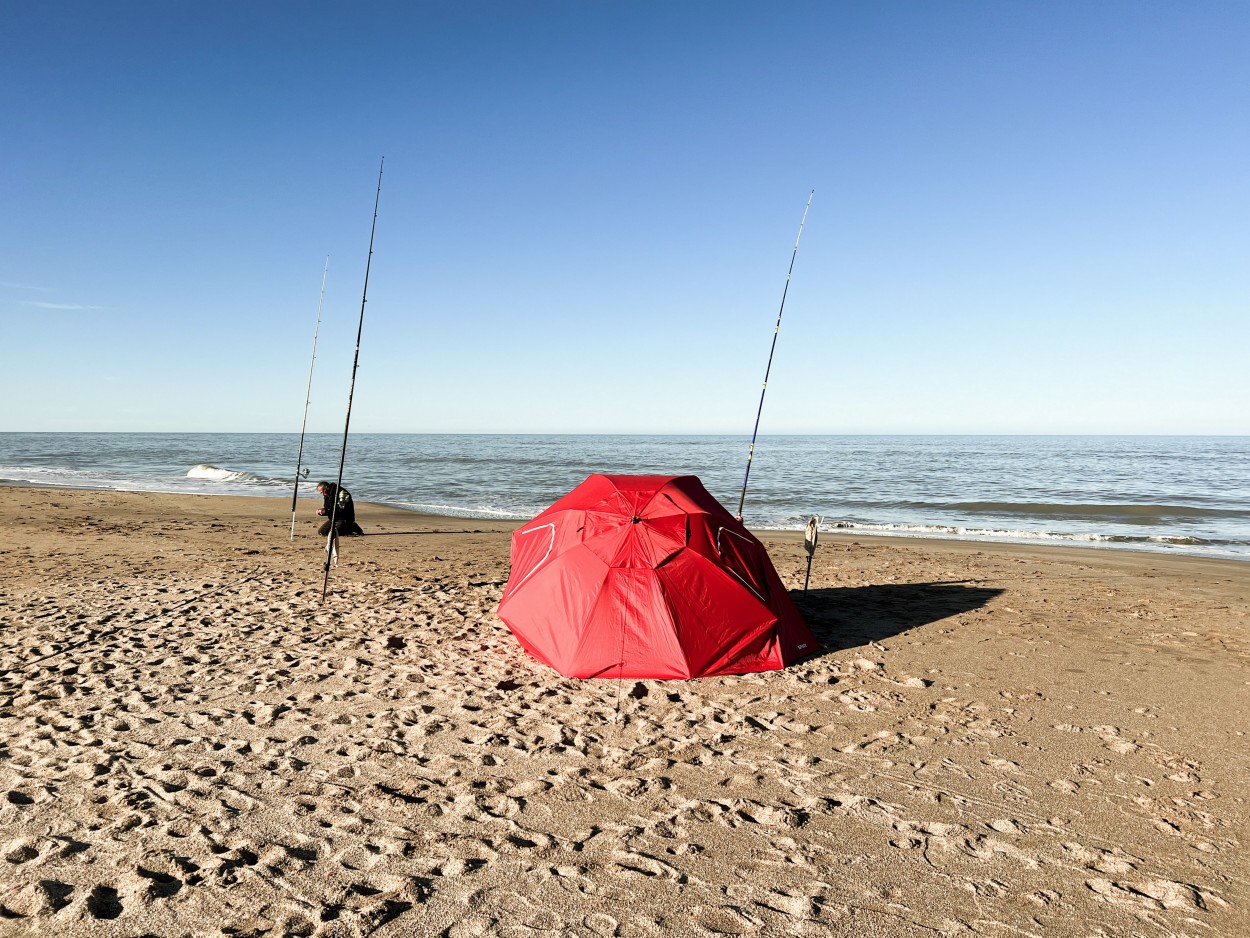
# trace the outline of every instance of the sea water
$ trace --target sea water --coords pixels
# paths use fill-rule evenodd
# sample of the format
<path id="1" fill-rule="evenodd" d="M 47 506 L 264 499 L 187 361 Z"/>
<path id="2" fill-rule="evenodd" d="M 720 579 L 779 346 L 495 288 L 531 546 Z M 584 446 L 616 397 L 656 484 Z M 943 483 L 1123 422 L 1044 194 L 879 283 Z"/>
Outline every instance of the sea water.
<path id="1" fill-rule="evenodd" d="M 761 436 L 748 470 L 749 439 L 735 436 L 519 435 L 358 434 L 348 439 L 343 483 L 359 501 L 463 518 L 529 519 L 593 473 L 693 474 L 735 514 L 747 479 L 743 518 L 756 529 L 801 530 L 814 514 L 824 531 L 1020 542 L 1050 542 L 1250 558 L 1250 437 L 1043 436 Z M 0 433 L 0 484 L 182 493 L 291 496 L 299 434 Z M 342 435 L 309 434 L 301 463 L 310 470 L 299 495 L 315 499 L 314 481 L 337 478 Z"/>

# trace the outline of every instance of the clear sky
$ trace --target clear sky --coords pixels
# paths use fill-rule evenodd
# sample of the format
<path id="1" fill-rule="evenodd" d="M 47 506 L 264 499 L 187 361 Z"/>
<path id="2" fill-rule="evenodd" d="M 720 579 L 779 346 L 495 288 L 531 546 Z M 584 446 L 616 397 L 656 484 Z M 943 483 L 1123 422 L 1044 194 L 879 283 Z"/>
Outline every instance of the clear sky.
<path id="1" fill-rule="evenodd" d="M 5 331 L 0 430 L 299 431 L 323 265 L 330 261 L 308 428 L 342 432 L 379 165 L 386 159 L 351 428 L 360 432 L 751 432 L 791 253 L 809 191 L 816 190 L 794 269 L 763 413 L 762 433 L 1250 433 L 1250 4 L 1242 2 L 681 2 L 320 2 L 43 2 L 0 7 L 0 319 Z"/>

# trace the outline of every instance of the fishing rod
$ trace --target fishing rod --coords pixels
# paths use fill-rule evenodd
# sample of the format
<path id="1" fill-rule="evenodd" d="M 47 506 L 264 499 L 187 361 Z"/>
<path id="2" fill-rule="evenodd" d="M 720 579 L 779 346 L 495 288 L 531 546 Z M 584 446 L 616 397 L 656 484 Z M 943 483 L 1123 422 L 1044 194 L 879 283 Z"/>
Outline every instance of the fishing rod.
<path id="1" fill-rule="evenodd" d="M 742 519 L 747 486 L 758 433 L 763 404 L 785 303 L 798 248 L 806 218 L 814 195 L 814 188 L 810 193 L 803 214 L 786 278 L 769 355 L 754 428 L 748 455 L 737 515 L 738 520 Z"/>
<path id="2" fill-rule="evenodd" d="M 307 385 L 306 396 L 294 482 L 294 487 L 291 514 L 291 525 L 290 538 L 293 542 L 295 532 L 298 491 L 301 474 L 302 455 L 304 447 L 306 426 L 311 394 L 311 387 L 321 315 L 323 304 L 328 267 L 329 255 L 326 258 L 317 313 Z M 304 469 L 305 476 L 308 470 Z"/>
<path id="3" fill-rule="evenodd" d="M 325 554 L 323 589 L 321 599 L 324 603 L 327 591 L 332 558 L 337 555 L 337 532 L 335 525 L 340 493 L 342 489 L 343 475 L 350 422 L 351 409 L 358 364 L 368 285 L 376 226 L 384 161 L 384 156 L 380 163 L 363 290 L 347 408 L 335 494 L 331 509 Z"/>

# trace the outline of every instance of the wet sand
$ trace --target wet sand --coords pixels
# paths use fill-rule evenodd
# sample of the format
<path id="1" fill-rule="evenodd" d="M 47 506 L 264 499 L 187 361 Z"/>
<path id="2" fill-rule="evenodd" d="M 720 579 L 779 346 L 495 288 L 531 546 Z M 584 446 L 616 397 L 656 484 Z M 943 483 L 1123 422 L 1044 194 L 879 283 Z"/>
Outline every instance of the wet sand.
<path id="1" fill-rule="evenodd" d="M 301 500 L 297 539 L 289 540 L 290 500 L 7 488 L 0 603 L 0 935 L 652 936 L 755 935 L 1232 936 L 1250 934 L 1250 563 L 1118 551 L 823 536 L 800 607 L 827 650 L 782 672 L 681 682 L 564 679 L 525 656 L 494 613 L 507 578 L 509 524 L 423 516 L 362 504 L 358 517 L 369 536 L 346 540 L 324 604 L 315 500 Z M 807 562 L 798 535 L 763 535 L 784 582 L 801 591 Z"/>

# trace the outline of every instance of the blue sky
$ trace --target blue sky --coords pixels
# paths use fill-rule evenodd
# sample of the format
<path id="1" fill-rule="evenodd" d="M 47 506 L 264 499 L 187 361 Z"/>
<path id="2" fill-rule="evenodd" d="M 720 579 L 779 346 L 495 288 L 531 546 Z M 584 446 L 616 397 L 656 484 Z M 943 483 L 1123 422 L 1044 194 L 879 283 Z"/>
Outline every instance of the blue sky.
<path id="1" fill-rule="evenodd" d="M 342 432 L 379 161 L 386 158 L 351 429 L 361 432 L 750 432 L 794 241 L 809 190 L 816 189 L 794 270 L 763 414 L 762 432 L 1250 433 L 1250 55 L 1250 5 L 1238 2 L 979 3 L 499 2 L 334 4 L 317 2 L 61 2 L 6 4 L 0 18 L 0 317 L 7 339 L 2 430 L 298 431 L 325 256 L 331 257 L 308 427 Z"/>

